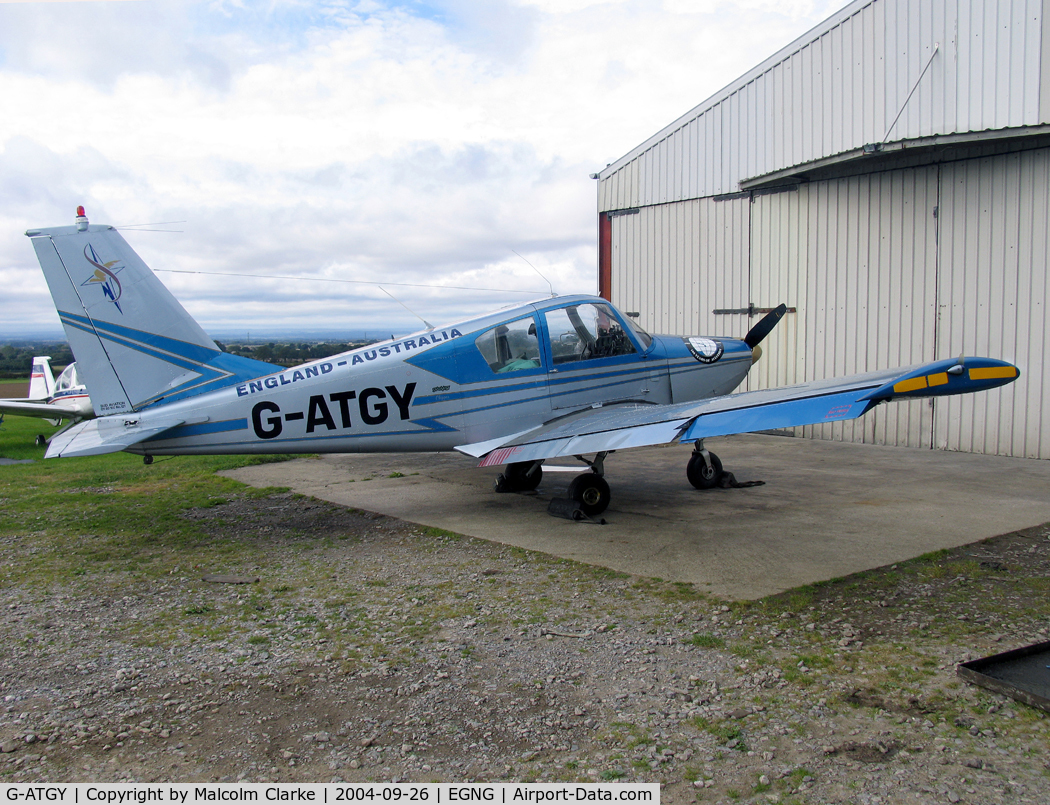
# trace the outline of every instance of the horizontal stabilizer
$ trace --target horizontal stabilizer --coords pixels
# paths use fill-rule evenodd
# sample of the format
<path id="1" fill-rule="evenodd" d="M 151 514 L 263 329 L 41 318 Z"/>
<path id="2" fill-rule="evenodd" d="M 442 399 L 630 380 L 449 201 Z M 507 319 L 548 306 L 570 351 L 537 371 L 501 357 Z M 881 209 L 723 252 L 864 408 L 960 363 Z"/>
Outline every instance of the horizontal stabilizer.
<path id="1" fill-rule="evenodd" d="M 135 417 L 117 416 L 87 420 L 51 438 L 45 458 L 101 455 L 120 451 L 184 423 L 186 419 L 158 419 L 145 424 Z"/>
<path id="2" fill-rule="evenodd" d="M 74 412 L 69 409 L 56 405 L 28 400 L 7 400 L 0 400 L 0 413 L 24 416 L 30 416 L 50 418 L 70 418 L 74 416 Z"/>

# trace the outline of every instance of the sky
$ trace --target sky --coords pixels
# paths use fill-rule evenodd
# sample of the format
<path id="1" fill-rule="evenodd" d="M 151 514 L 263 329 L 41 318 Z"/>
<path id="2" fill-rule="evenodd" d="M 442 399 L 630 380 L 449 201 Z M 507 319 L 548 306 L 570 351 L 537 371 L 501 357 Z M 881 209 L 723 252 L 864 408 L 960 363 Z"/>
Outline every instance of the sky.
<path id="1" fill-rule="evenodd" d="M 77 205 L 84 205 L 92 222 L 124 227 L 125 238 L 209 334 L 401 334 L 507 306 L 556 293 L 594 293 L 597 289 L 597 182 L 588 178 L 844 6 L 846 0 L 689 0 L 267 0 L 74 0 L 42 2 L 0 1 L 0 334 L 60 333 L 59 321 L 25 229 L 72 224 Z"/>

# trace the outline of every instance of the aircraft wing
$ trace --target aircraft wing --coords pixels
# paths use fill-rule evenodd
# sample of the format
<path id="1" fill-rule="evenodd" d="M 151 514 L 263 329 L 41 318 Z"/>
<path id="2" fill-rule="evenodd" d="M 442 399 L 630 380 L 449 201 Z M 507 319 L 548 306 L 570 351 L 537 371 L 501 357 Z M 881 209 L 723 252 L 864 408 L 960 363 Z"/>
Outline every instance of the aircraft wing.
<path id="1" fill-rule="evenodd" d="M 588 408 L 551 421 L 536 429 L 508 437 L 501 445 L 488 442 L 456 447 L 459 451 L 481 459 L 480 467 L 676 442 L 690 442 L 709 437 L 854 419 L 880 403 L 898 399 L 959 394 L 989 389 L 1009 383 L 1020 375 L 1017 366 L 985 357 L 946 360 L 915 367 L 893 369 L 778 388 L 739 393 L 697 401 L 666 405 L 628 405 Z"/>
<path id="2" fill-rule="evenodd" d="M 52 437 L 44 458 L 100 455 L 120 451 L 186 422 L 184 418 L 157 419 L 146 423 L 133 415 L 106 417 L 84 421 Z"/>
<path id="3" fill-rule="evenodd" d="M 39 417 L 51 419 L 69 419 L 74 417 L 75 413 L 68 408 L 44 402 L 21 399 L 0 399 L 0 414 L 8 414 L 22 416 Z"/>

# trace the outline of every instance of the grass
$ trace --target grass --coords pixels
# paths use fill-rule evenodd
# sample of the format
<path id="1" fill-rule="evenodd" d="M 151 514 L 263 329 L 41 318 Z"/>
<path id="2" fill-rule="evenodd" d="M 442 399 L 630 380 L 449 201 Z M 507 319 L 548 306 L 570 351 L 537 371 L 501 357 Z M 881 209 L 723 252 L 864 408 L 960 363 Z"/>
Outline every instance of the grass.
<path id="1" fill-rule="evenodd" d="M 184 573 L 194 566 L 236 570 L 255 561 L 252 540 L 212 536 L 195 520 L 185 517 L 187 510 L 213 507 L 238 498 L 263 497 L 275 491 L 250 489 L 216 474 L 219 470 L 272 461 L 272 457 L 195 457 L 161 458 L 149 467 L 138 457 L 122 453 L 92 457 L 43 460 L 45 448 L 34 445 L 35 434 L 51 429 L 38 419 L 7 416 L 0 425 L 0 456 L 34 462 L 0 467 L 0 585 L 31 584 L 44 595 L 58 584 L 90 589 L 105 574 L 107 585 L 158 581 L 177 571 Z M 184 615 L 190 619 L 210 612 L 214 603 L 204 599 L 185 609 Z"/>
<path id="2" fill-rule="evenodd" d="M 687 603 L 703 601 L 707 598 L 706 594 L 696 589 L 693 584 L 684 582 L 667 582 L 658 578 L 644 578 L 636 581 L 631 585 L 633 589 L 647 594 L 653 598 L 669 603 Z"/>
<path id="3" fill-rule="evenodd" d="M 689 645 L 709 649 L 721 649 L 725 647 L 725 639 L 721 637 L 705 634 L 694 634 L 688 642 Z"/>
<path id="4" fill-rule="evenodd" d="M 716 738 L 720 743 L 726 744 L 734 740 L 738 742 L 731 748 L 740 752 L 746 752 L 749 748 L 744 740 L 745 736 L 743 728 L 738 723 L 730 721 L 713 721 L 699 715 L 691 720 L 694 727 L 702 732 L 706 732 Z"/>

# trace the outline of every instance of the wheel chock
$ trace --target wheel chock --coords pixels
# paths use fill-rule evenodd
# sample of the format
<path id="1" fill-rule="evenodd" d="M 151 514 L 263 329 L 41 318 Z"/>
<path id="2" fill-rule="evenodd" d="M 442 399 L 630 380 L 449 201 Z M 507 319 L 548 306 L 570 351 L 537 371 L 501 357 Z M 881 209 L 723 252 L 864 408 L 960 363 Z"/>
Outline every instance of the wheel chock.
<path id="1" fill-rule="evenodd" d="M 578 502 L 570 499 L 552 498 L 548 505 L 548 513 L 549 515 L 578 522 L 605 525 L 606 523 L 605 518 L 595 519 L 586 514 L 578 508 Z"/>

